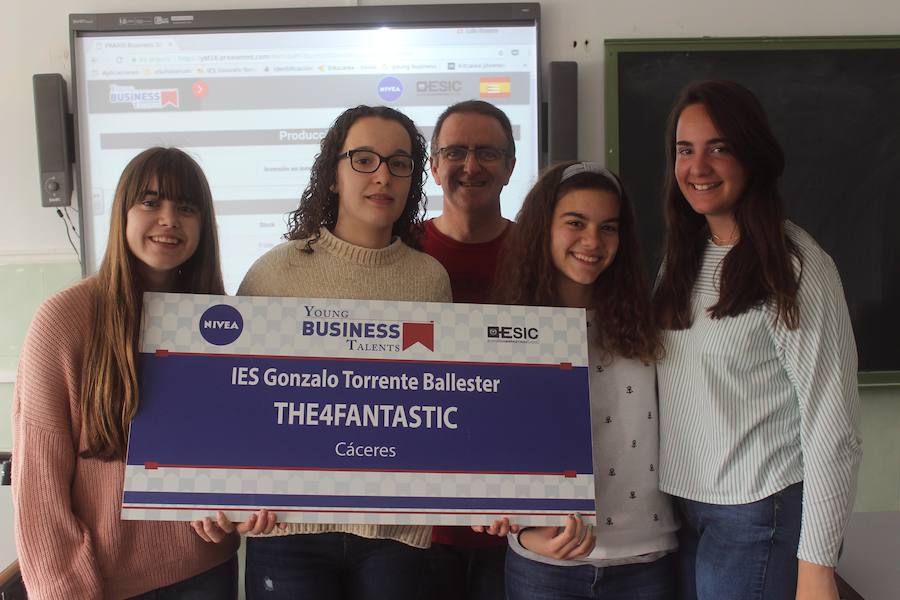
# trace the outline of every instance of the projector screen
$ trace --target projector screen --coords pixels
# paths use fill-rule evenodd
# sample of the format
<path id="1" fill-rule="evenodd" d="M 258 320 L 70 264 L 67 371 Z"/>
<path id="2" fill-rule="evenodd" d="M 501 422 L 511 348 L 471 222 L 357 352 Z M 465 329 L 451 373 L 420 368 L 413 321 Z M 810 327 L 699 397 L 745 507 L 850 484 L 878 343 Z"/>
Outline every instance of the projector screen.
<path id="1" fill-rule="evenodd" d="M 172 14 L 71 15 L 73 68 L 83 265 L 87 274 L 96 270 L 105 249 L 110 210 L 117 180 L 128 161 L 143 149 L 156 145 L 181 147 L 197 159 L 207 175 L 215 201 L 226 290 L 233 294 L 252 261 L 279 242 L 286 231 L 285 215 L 296 207 L 323 134 L 337 115 L 346 108 L 362 104 L 392 106 L 411 117 L 428 140 L 438 115 L 450 104 L 473 98 L 493 102 L 506 112 L 513 124 L 517 147 L 517 166 L 501 200 L 504 217 L 513 218 L 539 170 L 539 32 L 537 3 L 495 5 L 378 7 L 233 11 Z M 441 208 L 441 190 L 430 181 L 427 187 L 429 216 L 438 215 Z"/>

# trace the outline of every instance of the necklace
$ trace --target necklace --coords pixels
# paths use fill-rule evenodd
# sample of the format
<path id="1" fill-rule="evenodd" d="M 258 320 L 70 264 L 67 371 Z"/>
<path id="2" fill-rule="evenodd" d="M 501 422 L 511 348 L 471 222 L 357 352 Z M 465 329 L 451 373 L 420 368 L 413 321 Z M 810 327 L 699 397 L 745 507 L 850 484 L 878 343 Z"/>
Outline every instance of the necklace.
<path id="1" fill-rule="evenodd" d="M 733 244 L 738 238 L 738 234 L 735 228 L 727 239 L 719 236 L 714 233 L 710 232 L 710 238 L 712 242 L 716 245 L 720 246 Z"/>

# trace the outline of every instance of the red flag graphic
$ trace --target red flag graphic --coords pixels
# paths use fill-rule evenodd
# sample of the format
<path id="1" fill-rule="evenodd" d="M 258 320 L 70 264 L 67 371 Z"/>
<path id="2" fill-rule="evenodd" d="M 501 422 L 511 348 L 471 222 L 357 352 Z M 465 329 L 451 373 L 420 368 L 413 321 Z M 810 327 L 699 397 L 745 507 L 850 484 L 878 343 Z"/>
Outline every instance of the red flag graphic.
<path id="1" fill-rule="evenodd" d="M 404 322 L 402 333 L 402 349 L 405 350 L 416 343 L 420 343 L 430 351 L 434 351 L 434 326 L 433 322 L 426 323 Z"/>
<path id="2" fill-rule="evenodd" d="M 169 90 L 161 90 L 161 107 L 171 106 L 175 107 L 179 107 L 178 89 L 173 89 Z"/>

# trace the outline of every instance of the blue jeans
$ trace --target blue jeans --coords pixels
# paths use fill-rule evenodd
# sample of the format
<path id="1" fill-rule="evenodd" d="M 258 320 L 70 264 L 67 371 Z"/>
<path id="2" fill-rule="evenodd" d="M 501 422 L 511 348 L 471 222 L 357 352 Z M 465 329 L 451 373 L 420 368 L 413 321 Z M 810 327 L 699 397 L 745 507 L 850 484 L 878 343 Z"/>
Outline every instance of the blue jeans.
<path id="1" fill-rule="evenodd" d="M 507 600 L 674 600 L 676 587 L 676 559 L 671 553 L 650 563 L 638 563 L 608 567 L 595 567 L 590 565 L 564 566 L 549 565 L 525 558 L 511 550 L 507 553 L 506 570 Z"/>
<path id="2" fill-rule="evenodd" d="M 680 557 L 680 588 L 682 600 L 795 600 L 797 578 L 797 553 L 800 532 L 803 488 L 801 481 L 757 502 L 735 505 L 717 505 L 676 498 L 676 506 L 683 522 L 679 531 Z"/>
<path id="3" fill-rule="evenodd" d="M 501 600 L 505 599 L 504 584 L 504 569 L 506 546 L 472 548 L 445 544 L 433 544 L 428 551 L 434 590 L 431 596 L 432 600 Z"/>
<path id="4" fill-rule="evenodd" d="M 238 595 L 238 558 L 234 556 L 222 564 L 190 578 L 134 597 L 130 600 L 236 600 Z"/>
<path id="5" fill-rule="evenodd" d="M 426 551 L 391 540 L 369 539 L 345 533 L 322 533 L 318 534 L 299 534 L 260 538 L 247 538 L 245 588 L 247 600 L 415 600 L 429 598 L 429 572 Z"/>

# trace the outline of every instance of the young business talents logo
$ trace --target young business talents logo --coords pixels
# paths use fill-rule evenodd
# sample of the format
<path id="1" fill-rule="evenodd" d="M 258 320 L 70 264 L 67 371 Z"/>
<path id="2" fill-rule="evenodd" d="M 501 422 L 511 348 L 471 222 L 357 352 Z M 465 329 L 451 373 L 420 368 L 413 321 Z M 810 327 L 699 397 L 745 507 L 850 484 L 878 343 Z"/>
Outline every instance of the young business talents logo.
<path id="1" fill-rule="evenodd" d="M 219 346 L 231 344 L 239 338 L 243 329 L 243 317 L 237 309 L 229 305 L 219 304 L 208 308 L 202 315 L 199 321 L 199 330 L 202 336 L 208 343 Z"/>
<path id="2" fill-rule="evenodd" d="M 343 338 L 349 350 L 364 352 L 400 352 L 408 349 L 416 344 L 420 344 L 430 351 L 434 352 L 434 322 L 409 322 L 405 321 L 354 319 L 349 310 L 336 310 L 307 305 L 303 307 L 308 318 L 301 321 L 299 327 L 301 336 Z"/>
<path id="3" fill-rule="evenodd" d="M 130 104 L 136 110 L 161 109 L 167 107 L 179 108 L 179 90 L 175 88 L 157 88 L 139 89 L 133 86 L 124 86 L 112 84 L 109 90 L 109 104 Z"/>

